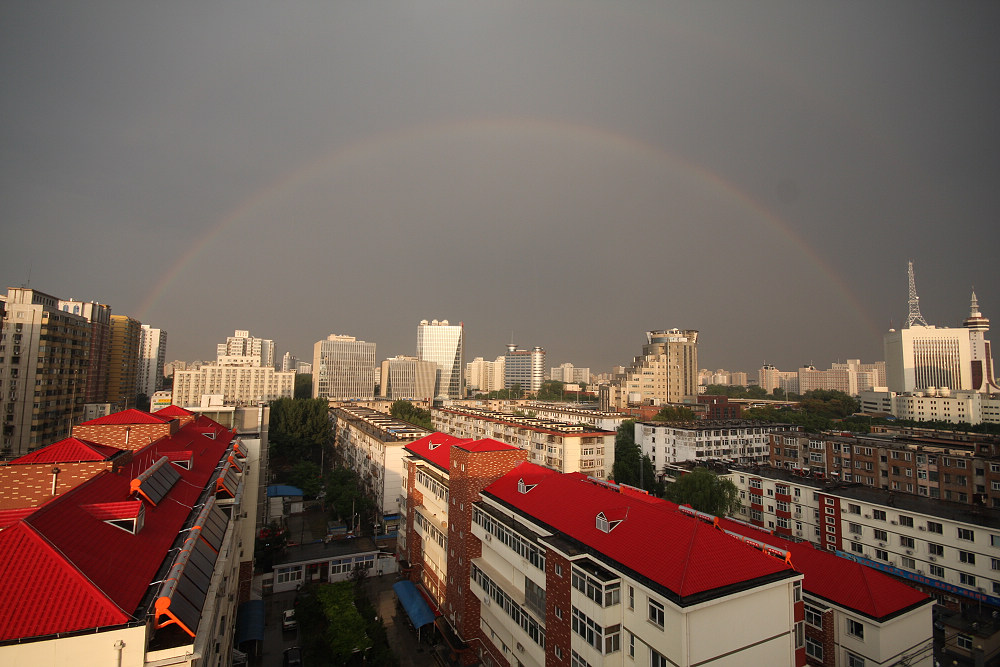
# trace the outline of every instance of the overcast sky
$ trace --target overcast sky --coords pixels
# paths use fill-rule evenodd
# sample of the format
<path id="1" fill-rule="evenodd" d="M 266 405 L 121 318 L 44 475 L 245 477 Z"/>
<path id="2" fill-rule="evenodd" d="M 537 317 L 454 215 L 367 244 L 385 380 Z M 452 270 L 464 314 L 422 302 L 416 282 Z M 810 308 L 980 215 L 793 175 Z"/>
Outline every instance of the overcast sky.
<path id="1" fill-rule="evenodd" d="M 243 328 L 308 361 L 315 341 L 337 332 L 377 343 L 378 358 L 415 353 L 416 325 L 423 318 L 465 322 L 466 358 L 498 356 L 508 341 L 547 348 L 549 365 L 571 362 L 600 373 L 639 354 L 646 330 L 678 327 L 700 330 L 699 366 L 754 371 L 765 361 L 786 369 L 853 358 L 882 360 L 882 334 L 907 316 L 906 262 L 913 259 L 924 319 L 941 327 L 961 324 L 974 286 L 984 314 L 1000 324 L 1000 220 L 1000 4 L 993 2 L 587 2 L 100 2 L 5 2 L 0 7 L 0 277 L 7 286 L 29 285 L 59 297 L 100 301 L 169 333 L 168 359 L 214 359 L 215 344 Z"/>

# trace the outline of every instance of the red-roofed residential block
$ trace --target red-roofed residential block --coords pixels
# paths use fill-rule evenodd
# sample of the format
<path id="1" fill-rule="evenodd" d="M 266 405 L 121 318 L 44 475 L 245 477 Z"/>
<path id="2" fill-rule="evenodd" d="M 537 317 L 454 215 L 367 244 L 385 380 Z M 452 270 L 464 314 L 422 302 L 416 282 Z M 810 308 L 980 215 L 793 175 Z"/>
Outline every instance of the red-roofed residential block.
<path id="1" fill-rule="evenodd" d="M 121 449 L 73 437 L 70 437 L 44 447 L 13 460 L 11 464 L 48 463 L 55 463 L 85 461 L 103 461 L 108 460 L 121 453 Z"/>

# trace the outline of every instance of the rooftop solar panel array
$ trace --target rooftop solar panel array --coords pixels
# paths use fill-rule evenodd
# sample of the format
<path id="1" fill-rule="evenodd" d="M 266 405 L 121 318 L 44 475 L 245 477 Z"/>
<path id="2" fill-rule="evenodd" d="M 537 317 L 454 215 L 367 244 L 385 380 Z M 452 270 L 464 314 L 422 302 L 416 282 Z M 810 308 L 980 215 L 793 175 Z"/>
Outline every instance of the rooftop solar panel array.
<path id="1" fill-rule="evenodd" d="M 138 476 L 132 483 L 132 493 L 138 491 L 155 506 L 162 500 L 173 486 L 181 477 L 179 471 L 170 463 L 168 456 L 163 456 L 145 471 Z"/>

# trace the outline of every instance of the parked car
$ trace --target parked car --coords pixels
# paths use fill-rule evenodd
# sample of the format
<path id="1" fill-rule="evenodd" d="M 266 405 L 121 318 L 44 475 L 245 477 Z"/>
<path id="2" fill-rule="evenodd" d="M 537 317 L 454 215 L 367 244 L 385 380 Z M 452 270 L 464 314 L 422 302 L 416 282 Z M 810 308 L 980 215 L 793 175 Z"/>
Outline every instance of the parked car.
<path id="1" fill-rule="evenodd" d="M 288 609 L 282 612 L 282 631 L 288 631 L 295 630 L 297 626 L 297 622 L 295 618 L 295 609 Z"/>
<path id="2" fill-rule="evenodd" d="M 298 647 L 293 647 L 285 650 L 283 657 L 283 667 L 302 667 L 301 649 Z"/>

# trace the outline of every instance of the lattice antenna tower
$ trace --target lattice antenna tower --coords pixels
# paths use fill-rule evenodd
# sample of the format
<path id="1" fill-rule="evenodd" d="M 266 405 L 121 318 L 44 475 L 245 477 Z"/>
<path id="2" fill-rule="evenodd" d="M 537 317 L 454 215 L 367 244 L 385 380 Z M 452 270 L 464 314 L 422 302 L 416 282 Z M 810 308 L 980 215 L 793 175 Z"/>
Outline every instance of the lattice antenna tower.
<path id="1" fill-rule="evenodd" d="M 929 326 L 920 313 L 919 304 L 919 298 L 916 292 L 913 267 L 912 261 L 908 261 L 908 281 L 909 293 L 908 302 L 909 310 L 906 325 L 906 329 L 915 324 L 919 324 L 923 326 Z"/>

